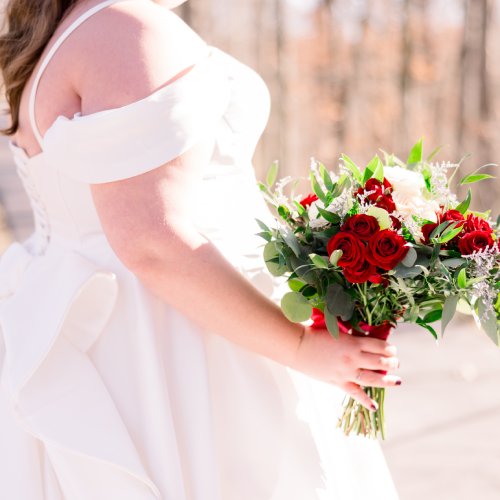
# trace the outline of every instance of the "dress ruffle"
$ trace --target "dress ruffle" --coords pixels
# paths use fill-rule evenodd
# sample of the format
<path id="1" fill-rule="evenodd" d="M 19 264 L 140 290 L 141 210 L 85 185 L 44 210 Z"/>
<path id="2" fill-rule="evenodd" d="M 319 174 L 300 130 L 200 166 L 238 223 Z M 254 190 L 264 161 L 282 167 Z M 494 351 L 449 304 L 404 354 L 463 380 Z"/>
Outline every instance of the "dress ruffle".
<path id="1" fill-rule="evenodd" d="M 13 411 L 23 429 L 43 442 L 65 495 L 73 499 L 97 500 L 114 498 L 140 500 L 161 499 L 160 492 L 145 470 L 137 450 L 107 388 L 87 353 L 102 333 L 113 311 L 119 290 L 115 274 L 100 268 L 75 252 L 50 252 L 41 256 L 32 256 L 20 243 L 13 243 L 0 259 L 0 323 L 5 346 L 5 354 L 1 382 L 11 402 Z"/>

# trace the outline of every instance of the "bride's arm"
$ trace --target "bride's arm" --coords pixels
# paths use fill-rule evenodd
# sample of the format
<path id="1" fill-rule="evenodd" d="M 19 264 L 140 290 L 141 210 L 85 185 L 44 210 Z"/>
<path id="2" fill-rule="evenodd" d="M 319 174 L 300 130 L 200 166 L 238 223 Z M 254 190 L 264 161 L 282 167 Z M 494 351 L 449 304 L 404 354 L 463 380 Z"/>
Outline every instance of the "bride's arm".
<path id="1" fill-rule="evenodd" d="M 215 246 L 197 231 L 190 217 L 190 203 L 201 174 L 212 154 L 213 142 L 207 139 L 206 144 L 199 144 L 188 152 L 162 166 L 128 179 L 91 186 L 94 201 L 106 235 L 117 256 L 152 292 L 206 330 L 219 334 L 242 347 L 318 378 L 341 386 L 369 408 L 373 404 L 355 381 L 360 368 L 367 370 L 363 377 L 365 385 L 394 385 L 398 379 L 392 376 L 383 376 L 371 370 L 394 368 L 397 364 L 394 348 L 382 341 L 343 335 L 336 341 L 325 331 L 305 335 L 303 326 L 290 323 L 275 304 L 260 293 L 222 256 Z M 147 2 L 125 2 L 114 5 L 106 14 L 112 29 L 105 30 L 99 24 L 104 17 L 80 32 L 84 72 L 75 79 L 75 86 L 82 99 L 82 114 L 126 105 L 149 94 L 170 78 L 181 66 L 171 52 L 172 46 L 179 47 L 179 38 L 192 49 L 199 41 L 163 9 Z M 92 47 L 88 47 L 88 39 L 93 40 Z"/>

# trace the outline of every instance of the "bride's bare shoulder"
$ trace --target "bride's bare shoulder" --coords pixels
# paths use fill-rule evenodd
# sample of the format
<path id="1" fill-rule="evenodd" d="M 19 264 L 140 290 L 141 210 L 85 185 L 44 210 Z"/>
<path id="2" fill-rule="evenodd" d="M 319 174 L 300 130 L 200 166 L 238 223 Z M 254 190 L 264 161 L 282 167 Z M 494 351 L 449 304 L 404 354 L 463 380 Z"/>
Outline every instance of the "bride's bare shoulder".
<path id="1" fill-rule="evenodd" d="M 122 106 L 146 96 L 197 62 L 207 50 L 205 42 L 177 16 L 167 9 L 151 1 L 139 0 L 129 0 L 114 4 L 93 16 L 77 30 L 71 44 L 71 51 L 78 62 L 74 76 L 75 89 L 81 97 L 83 115 L 111 107 Z"/>

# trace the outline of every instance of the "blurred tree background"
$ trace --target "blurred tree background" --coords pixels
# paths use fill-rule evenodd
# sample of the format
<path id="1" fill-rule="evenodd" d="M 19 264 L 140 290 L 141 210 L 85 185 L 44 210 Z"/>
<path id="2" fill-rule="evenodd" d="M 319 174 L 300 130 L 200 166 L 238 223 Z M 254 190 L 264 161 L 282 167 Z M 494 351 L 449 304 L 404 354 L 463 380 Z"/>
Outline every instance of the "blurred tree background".
<path id="1" fill-rule="evenodd" d="M 465 155 L 472 154 L 463 165 L 464 174 L 487 163 L 500 163 L 499 119 L 500 87 L 499 55 L 500 51 L 499 0 L 191 0 L 179 8 L 180 15 L 210 43 L 232 54 L 258 71 L 270 88 L 273 105 L 271 118 L 254 160 L 260 177 L 274 159 L 280 159 L 282 174 L 303 175 L 313 155 L 333 169 L 341 152 L 345 152 L 361 163 L 368 161 L 380 147 L 405 157 L 410 146 L 423 136 L 428 153 L 438 145 L 445 146 L 438 160 L 457 161 Z M 476 187 L 475 209 L 493 208 L 495 213 L 500 212 L 500 181 L 494 180 Z M 495 174 L 494 166 L 484 170 Z"/>

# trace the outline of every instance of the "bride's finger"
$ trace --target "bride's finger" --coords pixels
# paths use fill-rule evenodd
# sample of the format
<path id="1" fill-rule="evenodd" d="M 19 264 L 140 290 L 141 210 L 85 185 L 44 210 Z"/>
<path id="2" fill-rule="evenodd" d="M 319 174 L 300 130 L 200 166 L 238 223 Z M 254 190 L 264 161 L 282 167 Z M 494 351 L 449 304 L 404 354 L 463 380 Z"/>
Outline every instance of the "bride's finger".
<path id="1" fill-rule="evenodd" d="M 399 368 L 399 359 L 393 356 L 391 357 L 375 354 L 362 352 L 359 357 L 359 363 L 360 367 L 364 369 L 375 370 L 387 370 L 385 371 L 393 370 Z"/>
<path id="2" fill-rule="evenodd" d="M 378 407 L 377 403 L 368 396 L 361 386 L 354 382 L 346 382 L 341 388 L 354 399 L 366 408 L 371 411 L 377 411 Z"/>
<path id="3" fill-rule="evenodd" d="M 401 385 L 402 380 L 399 376 L 381 374 L 371 370 L 359 369 L 353 379 L 353 383 L 358 384 L 365 387 L 389 387 Z"/>
<path id="4" fill-rule="evenodd" d="M 397 353 L 397 347 L 385 341 L 377 339 L 371 338 L 362 337 L 358 337 L 360 341 L 360 346 L 362 351 L 364 352 L 383 355 L 384 356 L 395 356 Z"/>

